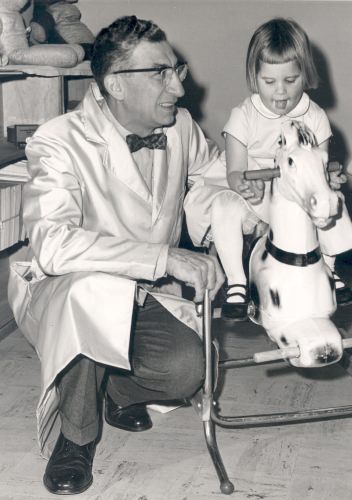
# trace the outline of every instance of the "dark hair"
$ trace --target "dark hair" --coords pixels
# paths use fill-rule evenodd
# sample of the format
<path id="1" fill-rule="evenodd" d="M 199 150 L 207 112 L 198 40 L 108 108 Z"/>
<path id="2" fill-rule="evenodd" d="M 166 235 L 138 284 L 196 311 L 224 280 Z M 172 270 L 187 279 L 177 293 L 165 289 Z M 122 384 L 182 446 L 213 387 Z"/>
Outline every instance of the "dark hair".
<path id="1" fill-rule="evenodd" d="M 247 84 L 252 92 L 258 92 L 257 83 L 257 75 L 260 69 L 261 62 L 273 64 L 279 64 L 292 61 L 296 61 L 302 73 L 304 89 L 316 88 L 318 84 L 318 77 L 313 58 L 310 43 L 307 34 L 295 21 L 281 18 L 275 18 L 259 26 L 253 35 L 250 41 L 247 54 L 246 69 Z"/>
<path id="2" fill-rule="evenodd" d="M 93 75 L 103 95 L 106 94 L 104 83 L 104 78 L 109 72 L 114 64 L 114 70 L 121 69 L 128 69 L 129 61 L 131 55 L 136 46 L 142 41 L 157 42 L 166 41 L 166 35 L 154 22 L 147 20 L 139 19 L 134 15 L 117 18 L 111 25 L 102 29 L 98 34 L 95 40 L 92 50 L 91 67 Z"/>

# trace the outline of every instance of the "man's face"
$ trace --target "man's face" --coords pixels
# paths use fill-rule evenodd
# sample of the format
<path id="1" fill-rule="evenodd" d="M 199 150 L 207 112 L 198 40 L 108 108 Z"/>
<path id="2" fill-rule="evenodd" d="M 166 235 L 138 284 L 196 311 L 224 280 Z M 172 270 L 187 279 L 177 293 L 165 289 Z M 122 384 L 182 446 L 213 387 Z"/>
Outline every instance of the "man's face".
<path id="1" fill-rule="evenodd" d="M 174 122 L 177 110 L 176 105 L 177 100 L 184 95 L 184 89 L 178 77 L 174 72 L 170 82 L 166 85 L 162 83 L 160 74 L 151 72 L 124 74 L 115 75 L 120 79 L 120 83 L 123 90 L 123 100 L 119 102 L 118 114 L 117 118 L 123 126 L 132 132 L 142 136 L 149 135 L 155 128 L 171 126 Z M 142 41 L 135 49 L 131 58 L 130 69 L 149 68 L 164 66 L 175 66 L 177 59 L 170 45 L 166 41 L 157 43 Z"/>
<path id="2" fill-rule="evenodd" d="M 298 65 L 294 60 L 286 63 L 276 64 L 261 62 L 257 77 L 257 83 L 259 94 L 265 106 L 271 111 L 279 115 L 285 115 L 295 108 L 302 96 L 303 92 L 303 81 L 301 72 Z"/>

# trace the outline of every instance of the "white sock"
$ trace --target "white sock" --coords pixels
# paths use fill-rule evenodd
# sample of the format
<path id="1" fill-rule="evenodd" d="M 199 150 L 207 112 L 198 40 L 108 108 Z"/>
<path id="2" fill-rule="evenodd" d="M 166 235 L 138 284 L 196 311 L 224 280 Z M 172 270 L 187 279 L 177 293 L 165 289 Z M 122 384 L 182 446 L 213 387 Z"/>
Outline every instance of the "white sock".
<path id="1" fill-rule="evenodd" d="M 241 284 L 229 285 L 228 285 L 226 302 L 229 303 L 244 303 L 245 299 L 240 295 L 229 296 L 230 294 L 235 293 L 240 293 L 244 295 L 245 295 L 246 291 L 246 283 Z M 237 286 L 239 285 L 244 285 L 242 286 Z"/>

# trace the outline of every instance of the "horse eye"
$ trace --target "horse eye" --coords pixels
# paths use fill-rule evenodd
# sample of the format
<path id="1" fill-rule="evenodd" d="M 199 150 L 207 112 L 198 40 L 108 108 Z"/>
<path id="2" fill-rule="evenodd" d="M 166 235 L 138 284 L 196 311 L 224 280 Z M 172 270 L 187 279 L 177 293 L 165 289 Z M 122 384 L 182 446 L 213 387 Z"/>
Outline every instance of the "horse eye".
<path id="1" fill-rule="evenodd" d="M 292 158 L 290 157 L 288 157 L 288 162 L 289 166 L 295 165 L 294 164 L 294 162 Z"/>

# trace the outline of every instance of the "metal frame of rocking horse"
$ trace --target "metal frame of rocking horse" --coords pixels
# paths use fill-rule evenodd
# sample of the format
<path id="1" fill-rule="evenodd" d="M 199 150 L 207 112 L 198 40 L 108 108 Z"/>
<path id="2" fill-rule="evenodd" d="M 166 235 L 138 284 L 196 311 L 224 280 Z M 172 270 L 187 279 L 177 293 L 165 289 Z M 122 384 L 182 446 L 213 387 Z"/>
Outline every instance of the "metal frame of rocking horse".
<path id="1" fill-rule="evenodd" d="M 219 362 L 213 348 L 211 304 L 208 291 L 206 291 L 201 311 L 203 322 L 203 336 L 205 359 L 205 380 L 202 392 L 193 402 L 198 413 L 202 420 L 206 444 L 220 482 L 220 489 L 222 493 L 228 495 L 234 492 L 234 485 L 229 479 L 218 448 L 215 432 L 215 425 L 228 428 L 257 427 L 268 425 L 275 425 L 298 422 L 303 422 L 352 416 L 352 405 L 336 407 L 313 409 L 293 412 L 234 416 L 222 416 L 217 413 L 214 402 L 213 393 L 215 388 L 213 370 L 235 368 L 263 363 L 268 363 L 279 360 L 299 357 L 299 348 L 290 348 L 259 353 L 255 353 L 252 358 L 246 358 L 222 361 Z M 352 339 L 343 339 L 343 349 L 352 348 Z"/>

